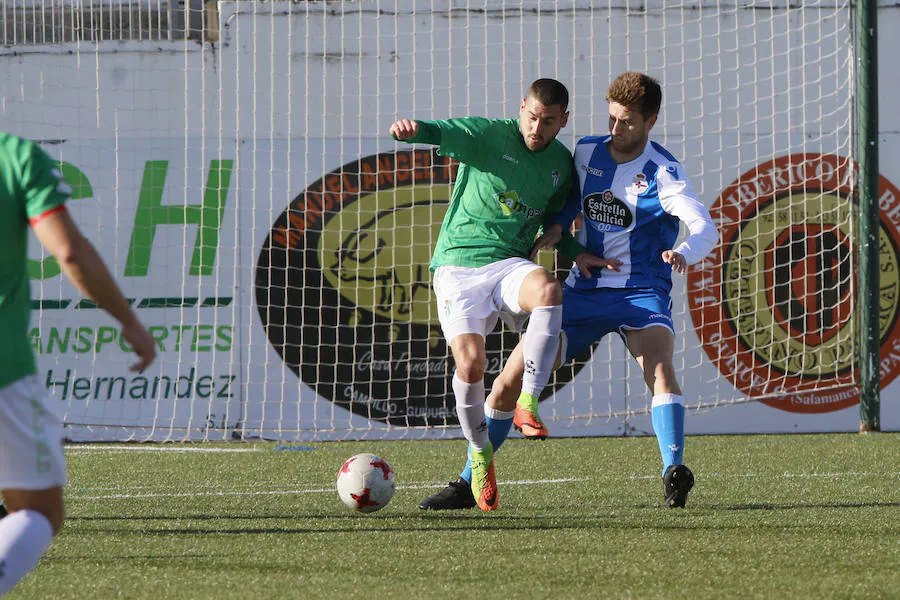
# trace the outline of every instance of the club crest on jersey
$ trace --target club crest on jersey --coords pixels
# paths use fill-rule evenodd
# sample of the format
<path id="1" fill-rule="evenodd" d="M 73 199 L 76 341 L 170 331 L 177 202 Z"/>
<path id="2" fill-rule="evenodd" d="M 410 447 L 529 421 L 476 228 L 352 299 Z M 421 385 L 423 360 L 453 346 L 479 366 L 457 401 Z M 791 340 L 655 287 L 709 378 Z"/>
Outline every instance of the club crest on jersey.
<path id="1" fill-rule="evenodd" d="M 639 194 L 647 190 L 649 186 L 646 176 L 642 173 L 638 173 L 632 180 L 632 187 L 635 193 Z"/>
<path id="2" fill-rule="evenodd" d="M 554 170 L 551 172 L 552 184 L 555 189 L 559 184 L 560 174 L 558 170 Z"/>

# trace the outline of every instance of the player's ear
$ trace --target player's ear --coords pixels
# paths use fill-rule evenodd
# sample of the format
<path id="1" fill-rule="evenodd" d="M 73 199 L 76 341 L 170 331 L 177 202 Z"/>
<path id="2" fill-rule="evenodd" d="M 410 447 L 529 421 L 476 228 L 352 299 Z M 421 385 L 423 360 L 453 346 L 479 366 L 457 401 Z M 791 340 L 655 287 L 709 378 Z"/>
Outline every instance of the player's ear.
<path id="1" fill-rule="evenodd" d="M 656 122 L 658 117 L 658 113 L 656 113 L 649 118 L 647 122 L 648 127 L 647 128 L 648 132 L 652 129 Z"/>
<path id="2" fill-rule="evenodd" d="M 562 116 L 561 121 L 561 126 L 559 127 L 564 128 L 567 124 L 567 123 L 569 116 L 569 111 L 565 111 Z"/>

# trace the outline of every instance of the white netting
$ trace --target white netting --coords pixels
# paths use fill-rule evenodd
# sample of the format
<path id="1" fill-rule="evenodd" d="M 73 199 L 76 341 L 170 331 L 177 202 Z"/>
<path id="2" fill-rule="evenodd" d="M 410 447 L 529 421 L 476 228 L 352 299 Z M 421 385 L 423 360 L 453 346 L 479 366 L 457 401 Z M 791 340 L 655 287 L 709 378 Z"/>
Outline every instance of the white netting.
<path id="1" fill-rule="evenodd" d="M 427 266 L 456 168 L 427 148 L 403 147 L 387 137 L 394 118 L 515 117 L 526 86 L 537 77 L 556 77 L 570 88 L 572 116 L 560 139 L 571 148 L 579 137 L 607 131 L 605 87 L 622 70 L 643 70 L 661 81 L 665 100 L 653 137 L 678 157 L 724 233 L 722 247 L 689 278 L 675 277 L 676 364 L 698 431 L 778 430 L 757 413 L 717 420 L 717 409 L 760 399 L 778 408 L 838 406 L 854 400 L 843 391 L 852 380 L 850 219 L 853 56 L 850 2 L 540 2 L 466 1 L 324 2 L 27 2 L 3 5 L 3 128 L 46 143 L 78 186 L 71 208 L 160 342 L 160 363 L 142 377 L 124 374 L 128 359 L 113 323 L 80 301 L 70 286 L 46 269 L 32 287 L 43 307 L 33 318 L 42 378 L 66 405 L 66 419 L 75 436 L 146 439 L 254 437 L 309 438 L 442 435 L 455 431 L 449 360 L 435 317 Z M 617 339 L 605 339 L 587 362 L 563 369 L 541 411 L 555 433 L 576 435 L 646 432 L 648 396 L 636 366 Z M 489 380 L 516 337 L 496 332 L 489 341 Z"/>

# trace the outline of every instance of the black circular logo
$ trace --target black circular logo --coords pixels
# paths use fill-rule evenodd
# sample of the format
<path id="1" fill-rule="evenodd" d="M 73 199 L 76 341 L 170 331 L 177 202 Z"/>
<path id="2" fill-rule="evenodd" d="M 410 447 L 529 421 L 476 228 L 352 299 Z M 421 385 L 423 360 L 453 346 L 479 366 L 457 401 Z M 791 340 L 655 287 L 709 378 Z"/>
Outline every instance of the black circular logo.
<path id="1" fill-rule="evenodd" d="M 260 251 L 256 272 L 255 290 L 258 312 L 270 342 L 292 372 L 324 398 L 361 416 L 399 426 L 442 426 L 458 424 L 451 385 L 453 366 L 439 325 L 428 265 L 449 201 L 457 164 L 433 151 L 409 150 L 368 156 L 325 175 L 297 196 L 276 220 Z M 486 384 L 490 386 L 518 339 L 518 333 L 499 329 L 487 337 Z M 584 363 L 558 370 L 553 384 L 545 389 L 544 398 L 569 381 Z"/>

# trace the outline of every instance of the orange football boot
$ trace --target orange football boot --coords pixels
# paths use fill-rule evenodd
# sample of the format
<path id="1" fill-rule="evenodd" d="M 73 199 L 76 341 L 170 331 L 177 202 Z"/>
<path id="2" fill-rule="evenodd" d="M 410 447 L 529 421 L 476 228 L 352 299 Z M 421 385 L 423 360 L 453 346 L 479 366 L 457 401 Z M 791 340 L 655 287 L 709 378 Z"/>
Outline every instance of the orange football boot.
<path id="1" fill-rule="evenodd" d="M 517 405 L 515 411 L 513 423 L 516 429 L 522 433 L 526 439 L 534 439 L 543 440 L 549 437 L 549 432 L 538 415 L 527 409 L 521 407 Z"/>

